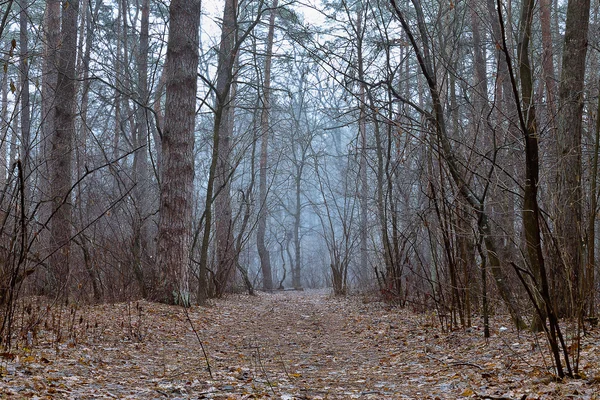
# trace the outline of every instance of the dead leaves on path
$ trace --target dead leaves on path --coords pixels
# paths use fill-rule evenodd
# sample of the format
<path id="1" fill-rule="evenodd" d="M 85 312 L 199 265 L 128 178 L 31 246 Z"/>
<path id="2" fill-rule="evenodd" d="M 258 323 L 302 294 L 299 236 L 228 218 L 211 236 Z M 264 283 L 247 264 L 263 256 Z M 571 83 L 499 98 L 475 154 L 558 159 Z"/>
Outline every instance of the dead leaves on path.
<path id="1" fill-rule="evenodd" d="M 510 329 L 493 331 L 493 337 L 486 342 L 479 327 L 443 334 L 434 326 L 432 316 L 418 315 L 378 303 L 363 304 L 358 298 L 337 299 L 322 291 L 264 294 L 256 297 L 236 296 L 217 301 L 209 308 L 189 308 L 189 317 L 207 349 L 213 377 L 209 376 L 199 343 L 183 309 L 145 302 L 92 306 L 62 310 L 63 318 L 49 312 L 40 322 L 30 347 L 0 354 L 0 396 L 4 398 L 123 398 L 302 399 L 439 399 L 473 398 L 484 399 L 600 399 L 600 344 L 597 331 L 588 332 L 581 346 L 583 379 L 554 382 L 549 361 L 538 349 L 545 344 L 542 337 Z M 499 319 L 493 322 L 495 329 L 506 323 Z"/>

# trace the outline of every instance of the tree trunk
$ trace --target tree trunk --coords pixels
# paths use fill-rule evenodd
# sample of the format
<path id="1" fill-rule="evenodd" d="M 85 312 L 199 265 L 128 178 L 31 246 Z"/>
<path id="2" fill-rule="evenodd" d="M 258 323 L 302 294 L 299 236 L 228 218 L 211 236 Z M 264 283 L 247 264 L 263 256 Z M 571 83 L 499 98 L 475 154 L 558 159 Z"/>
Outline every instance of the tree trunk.
<path id="1" fill-rule="evenodd" d="M 149 199 L 150 194 L 148 189 L 149 181 L 148 152 L 149 117 L 147 109 L 149 102 L 148 74 L 149 36 L 149 0 L 142 0 L 141 13 L 141 20 L 138 51 L 136 57 L 136 64 L 138 72 L 137 90 L 139 103 L 136 111 L 134 144 L 135 150 L 133 164 L 134 189 L 133 194 L 135 208 L 133 218 L 133 253 L 134 271 L 142 296 L 147 297 L 147 285 L 149 261 L 150 244 L 149 219 L 150 212 Z"/>
<path id="2" fill-rule="evenodd" d="M 295 289 L 299 289 L 302 287 L 301 280 L 301 239 L 300 234 L 302 210 L 301 199 L 301 192 L 302 172 L 304 168 L 304 156 L 303 154 L 301 163 L 299 167 L 297 167 L 297 175 L 295 178 L 295 199 L 294 222 L 293 229 L 294 251 L 294 262 L 291 266 L 292 272 L 292 285 Z"/>
<path id="3" fill-rule="evenodd" d="M 234 100 L 233 69 L 236 57 L 235 50 L 237 30 L 236 14 L 237 10 L 237 0 L 227 0 L 225 4 L 220 47 L 219 52 L 216 91 L 217 103 L 215 109 L 221 113 L 220 118 L 215 118 L 215 137 L 219 137 L 216 146 L 217 151 L 217 160 L 215 172 L 215 183 L 217 188 L 214 211 L 215 212 L 216 268 L 214 279 L 215 289 L 215 295 L 222 295 L 235 269 L 236 260 L 233 231 L 233 223 L 230 192 L 230 183 L 233 170 L 231 163 L 231 145 L 234 123 Z"/>
<path id="4" fill-rule="evenodd" d="M 595 132 L 594 150 L 593 154 L 591 169 L 590 207 L 588 224 L 587 257 L 587 261 L 585 277 L 586 286 L 584 288 L 584 293 L 587 304 L 586 311 L 590 317 L 595 317 L 595 271 L 596 221 L 596 214 L 598 210 L 598 197 L 597 182 L 599 163 L 600 141 L 600 95 L 597 101 Z"/>
<path id="5" fill-rule="evenodd" d="M 68 296 L 69 292 L 70 270 L 70 250 L 72 217 L 71 212 L 71 185 L 73 142 L 75 134 L 76 63 L 78 27 L 78 18 L 79 0 L 68 2 L 68 7 L 63 7 L 60 40 L 61 45 L 57 56 L 57 82 L 53 103 L 54 131 L 50 143 L 50 189 L 52 204 L 52 217 L 50 223 L 50 232 L 53 254 L 50 258 L 50 270 L 54 275 L 55 293 Z"/>
<path id="6" fill-rule="evenodd" d="M 6 161 L 9 138 L 8 131 L 9 133 L 8 108 L 8 71 L 2 71 L 1 90 L 1 101 L 0 116 L 1 120 L 0 131 L 0 187 L 3 188 L 7 181 L 7 175 L 8 171 Z M 8 50 L 3 61 L 6 65 L 8 62 Z"/>
<path id="7" fill-rule="evenodd" d="M 233 241 L 229 183 L 231 170 L 229 165 L 230 137 L 226 134 L 229 128 L 233 129 L 232 101 L 233 71 L 235 60 L 237 0 L 226 0 L 222 27 L 220 48 L 219 48 L 215 97 L 213 133 L 213 148 L 207 186 L 204 229 L 199 264 L 199 276 L 198 299 L 199 303 L 203 303 L 208 295 L 208 283 L 207 279 L 208 253 L 213 214 L 212 207 L 215 202 L 215 217 L 217 265 L 213 282 L 220 286 L 219 290 L 227 284 L 228 276 L 235 266 L 235 250 Z"/>
<path id="8" fill-rule="evenodd" d="M 85 44 L 81 43 L 79 51 L 81 52 L 78 76 L 81 85 L 80 118 L 78 129 L 77 138 L 78 145 L 76 149 L 77 157 L 77 173 L 80 178 L 86 173 L 86 165 L 88 162 L 88 130 L 90 130 L 88 119 L 89 115 L 90 71 L 91 52 L 94 40 L 95 34 L 93 19 L 97 17 L 100 6 L 102 0 L 96 0 L 93 9 L 91 2 L 85 2 L 85 23 L 81 22 L 81 27 L 85 27 Z M 102 295 L 100 286 L 98 283 L 98 274 L 95 261 L 91 255 L 90 240 L 84 237 L 76 243 L 81 247 L 87 274 L 92 286 L 93 296 L 94 300 L 100 301 Z M 83 185 L 78 185 L 77 190 L 77 195 L 80 200 L 79 210 L 79 222 L 83 227 L 88 223 L 90 214 L 89 209 L 93 203 L 91 197 L 89 188 Z M 79 42 L 83 42 L 82 38 Z"/>
<path id="9" fill-rule="evenodd" d="M 20 12 L 19 16 L 20 26 L 19 44 L 20 48 L 20 58 L 19 63 L 21 83 L 21 92 L 20 96 L 21 144 L 20 152 L 21 166 L 23 169 L 23 174 L 25 181 L 25 185 L 23 189 L 23 195 L 25 199 L 25 214 L 28 215 L 28 208 L 30 203 L 31 165 L 31 137 L 30 114 L 31 110 L 30 103 L 29 78 L 30 60 L 28 46 L 28 20 L 30 17 L 27 11 L 27 0 L 19 0 Z"/>
<path id="10" fill-rule="evenodd" d="M 47 0 L 44 15 L 44 53 L 42 75 L 41 112 L 42 116 L 41 128 L 40 185 L 40 209 L 39 218 L 43 224 L 47 224 L 52 213 L 50 168 L 51 160 L 51 149 L 50 142 L 54 134 L 55 119 L 54 114 L 54 103 L 56 87 L 58 76 L 57 70 L 58 54 L 58 48 L 60 40 L 60 0 Z M 53 279 L 53 271 L 47 270 L 39 273 L 37 287 L 38 292 L 46 294 L 50 293 Z M 51 243 L 49 227 L 45 228 L 41 228 L 39 244 L 40 257 L 45 258 L 51 251 Z"/>
<path id="11" fill-rule="evenodd" d="M 557 116 L 556 103 L 556 78 L 554 68 L 554 63 L 553 46 L 551 30 L 551 0 L 541 0 L 540 5 L 540 22 L 542 34 L 542 45 L 543 49 L 542 62 L 543 77 L 546 88 L 546 96 L 548 119 L 553 136 L 556 134 L 556 128 L 555 117 Z"/>
<path id="12" fill-rule="evenodd" d="M 156 298 L 161 301 L 189 306 L 189 256 L 192 228 L 194 165 L 194 141 L 198 63 L 199 55 L 199 32 L 201 0 L 172 0 L 169 9 L 170 18 L 167 51 L 165 122 L 162 138 L 163 164 L 161 171 L 160 217 L 158 230 L 157 261 L 161 276 L 161 285 Z"/>
<path id="13" fill-rule="evenodd" d="M 535 108 L 533 102 L 533 80 L 531 64 L 529 58 L 529 47 L 535 0 L 527 0 L 521 4 L 521 22 L 518 40 L 518 60 L 521 89 L 521 96 L 519 97 L 516 81 L 511 71 L 511 79 L 516 99 L 520 98 L 519 113 L 519 120 L 525 143 L 525 157 L 526 163 L 523 214 L 523 227 L 526 244 L 526 252 L 529 259 L 531 271 L 536 284 L 536 288 L 531 288 L 519 273 L 522 281 L 525 285 L 531 300 L 536 308 L 536 317 L 532 325 L 533 330 L 544 330 L 547 334 L 557 373 L 560 378 L 565 376 L 559 352 L 559 340 L 563 347 L 568 374 L 572 376 L 570 365 L 563 339 L 561 335 L 557 316 L 553 308 L 543 253 L 540 230 L 540 211 L 537 198 L 539 179 L 539 138 Z M 507 48 L 506 39 L 503 39 L 503 48 L 507 61 L 511 59 Z M 499 6 L 498 10 L 499 20 L 502 21 L 502 15 Z M 549 321 L 549 330 L 546 326 L 546 316 Z"/>
<path id="14" fill-rule="evenodd" d="M 590 6 L 590 0 L 568 0 L 561 78 L 559 89 L 559 102 L 561 111 L 558 116 L 557 156 L 558 154 L 557 203 L 562 208 L 557 218 L 556 229 L 564 267 L 563 276 L 558 278 L 570 283 L 568 287 L 564 287 L 560 297 L 568 303 L 561 305 L 560 310 L 569 316 L 576 316 L 581 305 L 582 259 L 582 213 L 583 193 L 581 184 L 582 164 L 582 128 L 583 98 Z"/>
<path id="15" fill-rule="evenodd" d="M 267 290 L 273 289 L 273 284 L 270 257 L 269 251 L 265 244 L 265 237 L 268 213 L 267 198 L 267 175 L 269 132 L 270 131 L 269 120 L 271 106 L 270 101 L 271 72 L 272 56 L 275 22 L 278 0 L 273 0 L 269 23 L 269 29 L 267 39 L 264 73 L 263 106 L 261 113 L 261 149 L 259 179 L 259 194 L 260 198 L 258 219 L 257 236 L 257 247 L 261 263 L 261 268 L 263 279 L 263 287 Z"/>
<path id="16" fill-rule="evenodd" d="M 381 290 L 391 291 L 392 295 L 398 299 L 401 295 L 401 276 L 399 276 L 395 263 L 395 259 L 389 235 L 387 199 L 392 197 L 392 192 L 389 186 L 392 182 L 388 175 L 386 179 L 386 172 L 389 171 L 389 167 L 391 154 L 384 149 L 379 120 L 375 119 L 374 124 L 374 136 L 376 145 L 377 165 L 377 211 L 381 234 L 381 239 L 383 250 L 383 256 L 385 267 L 385 274 L 384 279 L 380 282 Z M 370 98 L 370 104 L 373 109 L 375 106 Z M 388 128 L 388 144 L 390 132 Z M 383 183 L 387 181 L 388 187 Z M 387 125 L 391 128 L 391 123 Z M 388 119 L 392 120 L 389 115 Z"/>
<path id="17" fill-rule="evenodd" d="M 360 224 L 359 228 L 360 232 L 360 253 L 359 276 L 365 284 L 367 280 L 366 276 L 368 269 L 368 193 L 369 189 L 367 169 L 367 145 L 366 120 L 367 116 L 366 109 L 366 91 L 363 52 L 363 38 L 364 34 L 363 19 L 363 10 L 359 9 L 356 22 L 358 78 L 359 82 L 359 94 L 358 98 L 359 104 L 359 141 L 360 145 L 359 164 L 359 178 Z"/>

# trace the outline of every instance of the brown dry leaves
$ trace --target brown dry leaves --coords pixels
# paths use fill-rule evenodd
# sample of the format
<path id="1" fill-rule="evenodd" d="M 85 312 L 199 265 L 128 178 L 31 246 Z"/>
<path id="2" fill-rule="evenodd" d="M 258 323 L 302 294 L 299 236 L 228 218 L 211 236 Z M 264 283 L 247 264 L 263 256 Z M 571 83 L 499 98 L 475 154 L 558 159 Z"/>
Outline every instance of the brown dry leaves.
<path id="1" fill-rule="evenodd" d="M 582 369 L 585 379 L 555 382 L 550 379 L 550 360 L 540 353 L 539 346 L 546 349 L 543 337 L 508 329 L 500 331 L 502 320 L 494 321 L 493 337 L 486 342 L 479 327 L 441 334 L 433 317 L 388 307 L 378 302 L 364 303 L 360 297 L 337 299 L 322 291 L 261 294 L 257 297 L 231 296 L 207 308 L 192 307 L 188 313 L 208 352 L 213 376 L 209 375 L 199 344 L 182 308 L 144 302 L 93 306 L 46 312 L 39 324 L 31 347 L 0 355 L 0 397 L 5 398 L 114 398 L 179 399 L 194 398 L 232 399 L 259 398 L 294 399 L 444 399 L 467 398 L 494 399 L 600 399 L 600 358 L 598 331 L 587 332 L 582 345 Z"/>

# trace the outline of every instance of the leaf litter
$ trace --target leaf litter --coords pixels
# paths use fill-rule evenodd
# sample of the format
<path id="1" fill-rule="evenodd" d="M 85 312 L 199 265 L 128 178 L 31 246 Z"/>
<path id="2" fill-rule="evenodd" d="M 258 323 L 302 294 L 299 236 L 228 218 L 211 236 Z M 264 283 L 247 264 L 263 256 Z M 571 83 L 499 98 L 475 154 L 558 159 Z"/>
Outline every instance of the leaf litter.
<path id="1" fill-rule="evenodd" d="M 0 354 L 0 398 L 75 399 L 259 399 L 451 399 L 466 398 L 489 399 L 600 399 L 600 336 L 597 330 L 588 330 L 581 341 L 581 379 L 557 382 L 553 376 L 543 337 L 529 332 L 518 332 L 510 327 L 507 317 L 493 317 L 492 337 L 485 341 L 481 326 L 442 333 L 433 315 L 419 314 L 358 296 L 337 298 L 322 290 L 261 293 L 257 296 L 235 295 L 215 301 L 208 307 L 192 307 L 187 309 L 142 301 L 138 302 L 87 306 L 64 311 L 62 320 L 51 312 L 42 321 L 23 334 L 29 343 L 9 353 Z M 208 354 L 208 368 L 198 338 Z"/>

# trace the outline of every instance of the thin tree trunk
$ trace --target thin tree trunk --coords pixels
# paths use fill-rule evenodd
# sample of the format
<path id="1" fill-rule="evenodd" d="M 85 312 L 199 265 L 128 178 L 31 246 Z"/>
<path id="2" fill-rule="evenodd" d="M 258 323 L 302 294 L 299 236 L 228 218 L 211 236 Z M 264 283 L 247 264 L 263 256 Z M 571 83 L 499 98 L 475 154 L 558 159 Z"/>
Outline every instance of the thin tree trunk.
<path id="1" fill-rule="evenodd" d="M 90 71 L 91 51 L 95 35 L 95 31 L 93 25 L 93 18 L 97 17 L 100 4 L 102 0 L 96 0 L 93 10 L 91 2 L 85 2 L 85 22 L 80 25 L 85 28 L 85 43 L 81 45 L 79 51 L 82 51 L 80 62 L 80 69 L 79 76 L 81 80 L 81 102 L 80 121 L 78 130 L 77 163 L 78 176 L 81 177 L 85 174 L 85 166 L 88 161 L 88 149 L 87 145 L 88 133 L 89 128 L 88 124 L 90 81 L 89 79 Z M 89 240 L 83 238 L 77 242 L 81 248 L 83 253 L 85 267 L 92 286 L 93 296 L 96 301 L 100 301 L 101 297 L 101 291 L 98 281 L 98 277 L 93 258 L 90 255 Z M 79 199 L 82 199 L 79 206 L 80 223 L 84 226 L 87 222 L 85 218 L 91 214 L 85 208 L 89 208 L 92 203 L 90 196 L 90 191 L 85 189 L 82 184 L 77 187 Z"/>
<path id="2" fill-rule="evenodd" d="M 554 138 L 556 134 L 556 126 L 555 119 L 557 115 L 556 104 L 556 78 L 554 68 L 554 63 L 553 46 L 551 30 L 551 0 L 540 0 L 540 22 L 542 34 L 542 46 L 543 48 L 542 63 L 543 76 L 546 89 L 546 97 L 548 120 Z"/>
<path id="3" fill-rule="evenodd" d="M 58 77 L 58 51 L 60 39 L 60 27 L 61 9 L 60 0 L 47 0 L 44 16 L 44 54 L 42 76 L 41 111 L 41 140 L 40 181 L 40 210 L 39 217 L 43 225 L 39 237 L 39 247 L 40 257 L 45 258 L 52 250 L 50 227 L 48 223 L 52 212 L 51 189 L 52 185 L 50 171 L 52 161 L 51 142 L 55 129 L 55 112 L 54 108 L 56 88 Z M 48 269 L 40 272 L 36 290 L 43 294 L 50 294 L 54 280 L 52 271 Z"/>
<path id="4" fill-rule="evenodd" d="M 231 146 L 234 123 L 234 84 L 233 69 L 236 57 L 235 50 L 237 31 L 236 15 L 237 11 L 237 0 L 227 0 L 225 4 L 218 65 L 216 92 L 217 102 L 216 106 L 217 112 L 221 111 L 221 116 L 217 121 L 215 117 L 215 136 L 218 136 L 217 153 L 217 161 L 214 178 L 218 190 L 215 197 L 215 209 L 216 269 L 214 279 L 216 296 L 222 295 L 235 269 L 236 260 L 233 231 L 233 223 L 230 192 L 230 185 L 233 168 L 231 164 Z"/>
<path id="5" fill-rule="evenodd" d="M 304 166 L 304 155 L 300 165 L 297 169 L 297 175 L 295 178 L 295 206 L 293 230 L 294 250 L 294 262 L 291 266 L 292 270 L 292 286 L 296 289 L 302 288 L 301 277 L 301 239 L 300 234 L 302 210 L 301 199 L 301 191 L 302 173 Z"/>
<path id="6" fill-rule="evenodd" d="M 4 71 L 2 74 L 1 87 L 1 101 L 0 116 L 1 120 L 0 129 L 0 188 L 3 188 L 6 182 L 8 170 L 7 167 L 7 149 L 9 141 L 9 137 L 8 133 L 9 129 L 8 112 L 8 71 Z M 7 55 L 3 62 L 8 64 L 8 50 Z"/>
<path id="7" fill-rule="evenodd" d="M 386 192 L 387 186 L 383 183 L 386 176 L 386 172 L 390 159 L 390 154 L 384 154 L 383 143 L 379 121 L 374 120 L 374 136 L 376 145 L 377 165 L 377 207 L 383 250 L 383 255 L 385 267 L 385 276 L 380 285 L 384 285 L 380 289 L 385 290 L 389 290 L 398 298 L 401 294 L 398 285 L 400 282 L 399 278 L 394 267 L 394 258 L 392 252 L 392 247 L 390 242 L 388 222 L 387 203 L 386 199 L 392 196 L 390 191 Z M 375 105 L 370 101 L 371 109 Z M 387 183 L 392 183 L 388 176 Z"/>
<path id="8" fill-rule="evenodd" d="M 134 185 L 133 194 L 135 206 L 133 221 L 133 252 L 134 272 L 143 297 L 147 296 L 147 279 L 149 263 L 149 249 L 150 237 L 148 219 L 150 213 L 149 206 L 149 197 L 148 138 L 149 130 L 147 106 L 149 102 L 148 77 L 149 31 L 149 0 L 142 0 L 142 6 L 138 53 L 136 59 L 138 74 L 138 86 L 139 103 L 136 113 L 135 139 L 134 144 L 135 150 L 133 163 Z"/>
<path id="9" fill-rule="evenodd" d="M 275 22 L 278 0 L 273 0 L 272 8 L 269 23 L 269 29 L 267 39 L 264 73 L 263 106 L 261 113 L 261 149 L 259 179 L 259 194 L 260 200 L 259 207 L 257 234 L 257 247 L 261 263 L 261 268 L 263 279 L 263 286 L 265 290 L 273 289 L 273 284 L 270 257 L 269 251 L 265 244 L 265 237 L 268 213 L 267 196 L 267 175 L 269 132 L 270 131 L 269 120 L 271 106 L 270 99 L 271 73 L 272 56 L 274 36 Z"/>
<path id="10" fill-rule="evenodd" d="M 588 224 L 588 238 L 587 247 L 588 251 L 585 278 L 586 285 L 584 294 L 587 301 L 587 306 L 586 311 L 590 317 L 595 316 L 595 258 L 596 236 L 595 230 L 596 226 L 596 215 L 598 208 L 598 197 L 597 182 L 599 163 L 600 141 L 600 97 L 599 95 L 597 105 L 595 131 L 595 137 L 593 157 L 591 166 L 592 170 L 590 194 L 590 206 Z"/>
<path id="11" fill-rule="evenodd" d="M 359 141 L 360 143 L 359 176 L 360 224 L 360 261 L 359 274 L 363 281 L 366 281 L 366 276 L 368 269 L 368 193 L 369 187 L 367 169 L 367 145 L 366 120 L 367 116 L 366 109 L 366 90 L 363 51 L 363 37 L 364 33 L 363 20 L 363 11 L 360 7 L 356 17 L 357 53 L 358 74 L 359 86 L 359 94 L 358 98 L 359 104 Z"/>
<path id="12" fill-rule="evenodd" d="M 208 294 L 208 283 L 206 274 L 208 270 L 208 254 L 213 212 L 212 208 L 214 204 L 216 238 L 217 268 L 213 280 L 219 292 L 223 289 L 228 282 L 230 275 L 235 267 L 236 259 L 232 228 L 232 216 L 230 200 L 229 184 L 232 171 L 229 164 L 230 148 L 230 132 L 233 128 L 233 98 L 232 94 L 233 84 L 233 69 L 236 57 L 235 50 L 237 31 L 236 13 L 237 9 L 237 0 L 226 0 L 222 25 L 221 40 L 218 57 L 217 76 L 215 99 L 215 112 L 213 128 L 213 148 L 207 186 L 204 229 L 199 264 L 199 276 L 198 303 L 203 304 Z"/>
<path id="13" fill-rule="evenodd" d="M 29 60 L 28 39 L 28 21 L 29 17 L 27 7 L 27 0 L 19 0 L 20 10 L 19 18 L 20 24 L 19 32 L 20 54 L 19 66 L 20 70 L 21 86 L 20 100 L 21 140 L 20 157 L 23 170 L 23 175 L 25 179 L 25 185 L 23 189 L 23 195 L 25 199 L 26 215 L 28 214 L 28 209 L 30 201 L 31 167 L 31 136 L 30 115 L 31 109 L 30 105 L 29 74 L 30 64 Z"/>

